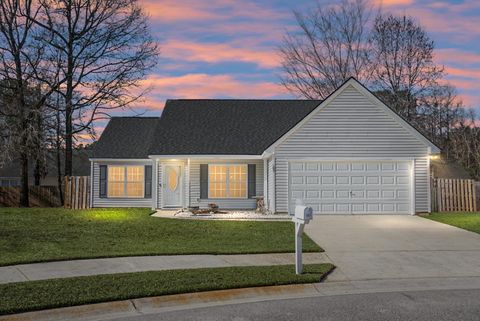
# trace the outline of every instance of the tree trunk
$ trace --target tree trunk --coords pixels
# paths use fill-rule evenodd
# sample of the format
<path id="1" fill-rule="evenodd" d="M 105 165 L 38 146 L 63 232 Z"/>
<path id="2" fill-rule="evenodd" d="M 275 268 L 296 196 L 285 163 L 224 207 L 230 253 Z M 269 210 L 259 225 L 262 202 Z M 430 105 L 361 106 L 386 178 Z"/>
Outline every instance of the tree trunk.
<path id="1" fill-rule="evenodd" d="M 59 192 L 61 206 L 62 205 L 63 207 L 64 203 L 62 186 L 63 178 L 61 170 L 61 163 L 60 146 L 58 141 L 57 146 L 56 156 L 57 168 L 57 184 Z"/>
<path id="2" fill-rule="evenodd" d="M 41 175 L 40 170 L 40 161 L 38 160 L 36 160 L 34 174 L 34 185 L 36 186 L 40 186 Z"/>
<path id="3" fill-rule="evenodd" d="M 62 185 L 63 181 L 63 177 L 61 169 L 61 136 L 60 109 L 57 109 L 56 116 L 56 138 L 55 136 L 56 144 L 56 152 L 57 174 L 57 184 L 59 192 L 61 206 L 62 205 L 63 207 L 64 203 Z M 58 98 L 57 101 L 57 108 L 59 108 L 58 102 Z"/>
<path id="4" fill-rule="evenodd" d="M 65 169 L 64 174 L 67 176 L 72 176 L 72 163 L 73 149 L 72 145 L 73 145 L 72 123 L 72 121 L 71 112 L 67 107 L 66 114 L 65 139 Z"/>
<path id="5" fill-rule="evenodd" d="M 22 153 L 21 156 L 21 186 L 20 203 L 20 207 L 29 207 L 29 197 L 28 166 L 28 156 L 26 153 Z"/>
<path id="6" fill-rule="evenodd" d="M 72 170 L 73 156 L 73 131 L 72 116 L 73 112 L 72 101 L 73 97 L 72 90 L 73 92 L 72 85 L 72 81 L 70 78 L 67 82 L 67 87 L 65 101 L 65 162 L 65 167 L 64 176 L 73 176 Z"/>

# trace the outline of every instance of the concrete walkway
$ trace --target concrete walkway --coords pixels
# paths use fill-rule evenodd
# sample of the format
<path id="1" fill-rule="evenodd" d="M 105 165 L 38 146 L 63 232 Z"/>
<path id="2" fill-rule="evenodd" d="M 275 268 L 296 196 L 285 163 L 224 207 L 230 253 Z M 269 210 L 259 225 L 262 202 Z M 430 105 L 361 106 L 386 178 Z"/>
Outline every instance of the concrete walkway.
<path id="1" fill-rule="evenodd" d="M 304 228 L 308 235 L 325 249 L 326 255 L 338 268 L 328 277 L 328 281 L 379 280 L 392 279 L 447 278 L 457 278 L 480 277 L 480 235 L 475 233 L 417 216 L 401 215 L 388 215 L 340 216 L 331 215 L 327 216 L 316 216 L 312 222 Z"/>
<path id="2" fill-rule="evenodd" d="M 281 253 L 279 254 L 258 254 L 236 255 L 191 255 L 127 257 L 96 259 L 61 261 L 43 263 L 25 264 L 0 267 L 0 284 L 15 282 L 60 278 L 106 274 L 179 269 L 208 268 L 238 266 L 258 266 L 273 265 L 294 264 L 294 253 Z M 327 262 L 326 256 L 322 253 L 305 253 L 303 258 L 305 263 L 322 263 Z"/>

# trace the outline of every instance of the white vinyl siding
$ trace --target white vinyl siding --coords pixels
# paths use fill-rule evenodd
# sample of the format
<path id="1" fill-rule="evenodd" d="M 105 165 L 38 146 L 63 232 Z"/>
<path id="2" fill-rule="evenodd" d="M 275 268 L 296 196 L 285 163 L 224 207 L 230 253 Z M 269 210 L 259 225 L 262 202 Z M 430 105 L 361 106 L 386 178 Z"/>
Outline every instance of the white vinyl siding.
<path id="1" fill-rule="evenodd" d="M 430 191 L 429 166 L 430 166 L 428 157 L 421 158 L 415 158 L 415 204 L 416 212 L 430 212 Z"/>
<path id="2" fill-rule="evenodd" d="M 114 165 L 123 166 L 127 165 L 138 166 L 152 165 L 152 160 L 132 161 L 127 160 L 123 162 L 117 161 L 105 162 L 107 161 L 97 162 L 93 162 L 93 207 L 151 207 L 152 203 L 152 198 L 123 198 L 118 197 L 112 198 L 99 198 L 99 189 L 100 165 Z"/>
<path id="3" fill-rule="evenodd" d="M 317 112 L 307 121 L 277 146 L 274 151 L 275 159 L 275 212 L 288 212 L 288 162 L 297 159 L 315 158 L 344 159 L 415 159 L 415 196 L 416 212 L 428 211 L 428 164 L 426 160 L 428 153 L 428 146 L 401 125 L 379 105 L 372 101 L 354 87 L 349 85 L 325 107 Z"/>
<path id="4" fill-rule="evenodd" d="M 239 199 L 235 199 L 231 198 L 227 199 L 200 199 L 200 164 L 256 164 L 256 192 L 257 196 L 263 195 L 263 160 L 208 160 L 193 160 L 192 158 L 190 165 L 190 205 L 193 206 L 208 207 L 209 202 L 219 205 L 220 209 L 256 209 L 256 200 L 251 198 Z"/>

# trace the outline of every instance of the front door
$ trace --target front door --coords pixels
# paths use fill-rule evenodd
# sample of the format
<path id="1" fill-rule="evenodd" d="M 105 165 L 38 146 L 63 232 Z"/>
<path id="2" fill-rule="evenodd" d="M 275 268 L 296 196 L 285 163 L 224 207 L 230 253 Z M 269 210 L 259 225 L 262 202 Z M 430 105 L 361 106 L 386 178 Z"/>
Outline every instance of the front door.
<path id="1" fill-rule="evenodd" d="M 163 205 L 166 207 L 181 207 L 182 205 L 183 186 L 182 182 L 183 170 L 183 166 L 178 164 L 164 164 L 163 181 L 163 194 L 164 200 Z"/>

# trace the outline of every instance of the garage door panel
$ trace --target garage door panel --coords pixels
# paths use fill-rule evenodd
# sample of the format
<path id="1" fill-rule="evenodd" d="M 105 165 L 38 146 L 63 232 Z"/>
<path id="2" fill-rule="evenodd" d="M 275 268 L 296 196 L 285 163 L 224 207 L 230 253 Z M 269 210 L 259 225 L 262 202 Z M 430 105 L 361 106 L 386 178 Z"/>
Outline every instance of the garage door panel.
<path id="1" fill-rule="evenodd" d="M 321 190 L 321 195 L 322 199 L 327 199 L 336 197 L 335 196 L 335 190 L 323 190 L 322 192 Z"/>
<path id="2" fill-rule="evenodd" d="M 380 190 L 367 190 L 367 198 L 370 199 L 379 199 L 380 197 Z"/>
<path id="3" fill-rule="evenodd" d="M 365 212 L 365 204 L 359 203 L 361 204 L 352 204 L 352 211 L 354 214 L 357 213 L 361 213 Z"/>
<path id="4" fill-rule="evenodd" d="M 306 183 L 307 185 L 318 184 L 319 182 L 319 177 L 317 176 L 306 176 Z"/>
<path id="5" fill-rule="evenodd" d="M 409 214 L 411 207 L 411 191 L 410 162 L 381 161 L 327 162 L 317 162 L 291 162 L 290 167 L 290 188 L 291 194 L 290 204 L 294 206 L 296 198 L 303 198 L 307 206 L 311 206 L 316 214 L 373 214 L 390 213 Z"/>
<path id="6" fill-rule="evenodd" d="M 307 163 L 306 166 L 306 170 L 309 171 L 318 171 L 321 166 L 320 164 L 316 163 Z"/>
<path id="7" fill-rule="evenodd" d="M 403 163 L 398 163 L 397 166 L 397 171 L 409 171 L 410 164 L 405 162 Z"/>
<path id="8" fill-rule="evenodd" d="M 340 214 L 346 214 L 350 212 L 350 204 L 335 204 L 335 212 Z M 328 212 L 323 212 L 326 213 L 330 213 Z"/>
<path id="9" fill-rule="evenodd" d="M 321 184 L 324 185 L 335 184 L 335 177 L 333 176 L 321 176 Z"/>
<path id="10" fill-rule="evenodd" d="M 354 171 L 364 171 L 365 169 L 365 165 L 367 164 L 355 162 L 351 164 L 351 170 Z"/>
<path id="11" fill-rule="evenodd" d="M 381 177 L 381 184 L 384 185 L 394 185 L 395 183 L 395 176 L 388 175 L 388 176 L 386 175 Z"/>
<path id="12" fill-rule="evenodd" d="M 397 175 L 396 180 L 397 185 L 404 185 L 408 186 L 410 182 L 410 178 L 407 176 L 398 176 Z"/>
<path id="13" fill-rule="evenodd" d="M 396 204 L 397 206 L 397 212 L 408 212 L 409 210 L 409 205 L 402 203 Z"/>
<path id="14" fill-rule="evenodd" d="M 354 199 L 360 199 L 358 198 L 362 199 L 365 198 L 365 192 L 367 191 L 363 190 L 352 190 L 351 194 L 351 198 Z"/>
<path id="15" fill-rule="evenodd" d="M 409 191 L 407 190 L 397 190 L 397 199 L 409 199 L 410 195 L 409 196 Z"/>
<path id="16" fill-rule="evenodd" d="M 374 162 L 370 162 L 366 164 L 367 171 L 379 171 L 380 169 L 380 163 Z"/>
<path id="17" fill-rule="evenodd" d="M 380 177 L 378 176 L 367 176 L 366 181 L 367 185 L 376 185 L 380 184 Z"/>
<path id="18" fill-rule="evenodd" d="M 384 171 L 394 171 L 395 167 L 395 164 L 393 163 L 381 163 L 381 170 Z"/>
<path id="19" fill-rule="evenodd" d="M 350 171 L 350 164 L 348 163 L 336 163 L 336 170 L 340 172 L 343 172 Z"/>
<path id="20" fill-rule="evenodd" d="M 365 184 L 365 177 L 363 176 L 351 176 L 351 184 L 354 185 L 361 185 Z"/>
<path id="21" fill-rule="evenodd" d="M 337 176 L 336 179 L 336 184 L 339 185 L 349 185 L 350 183 L 350 177 L 348 176 Z"/>
<path id="22" fill-rule="evenodd" d="M 324 172 L 331 172 L 335 170 L 335 164 L 330 162 L 325 162 L 318 165 L 320 166 L 319 169 L 321 168 L 321 171 Z"/>

